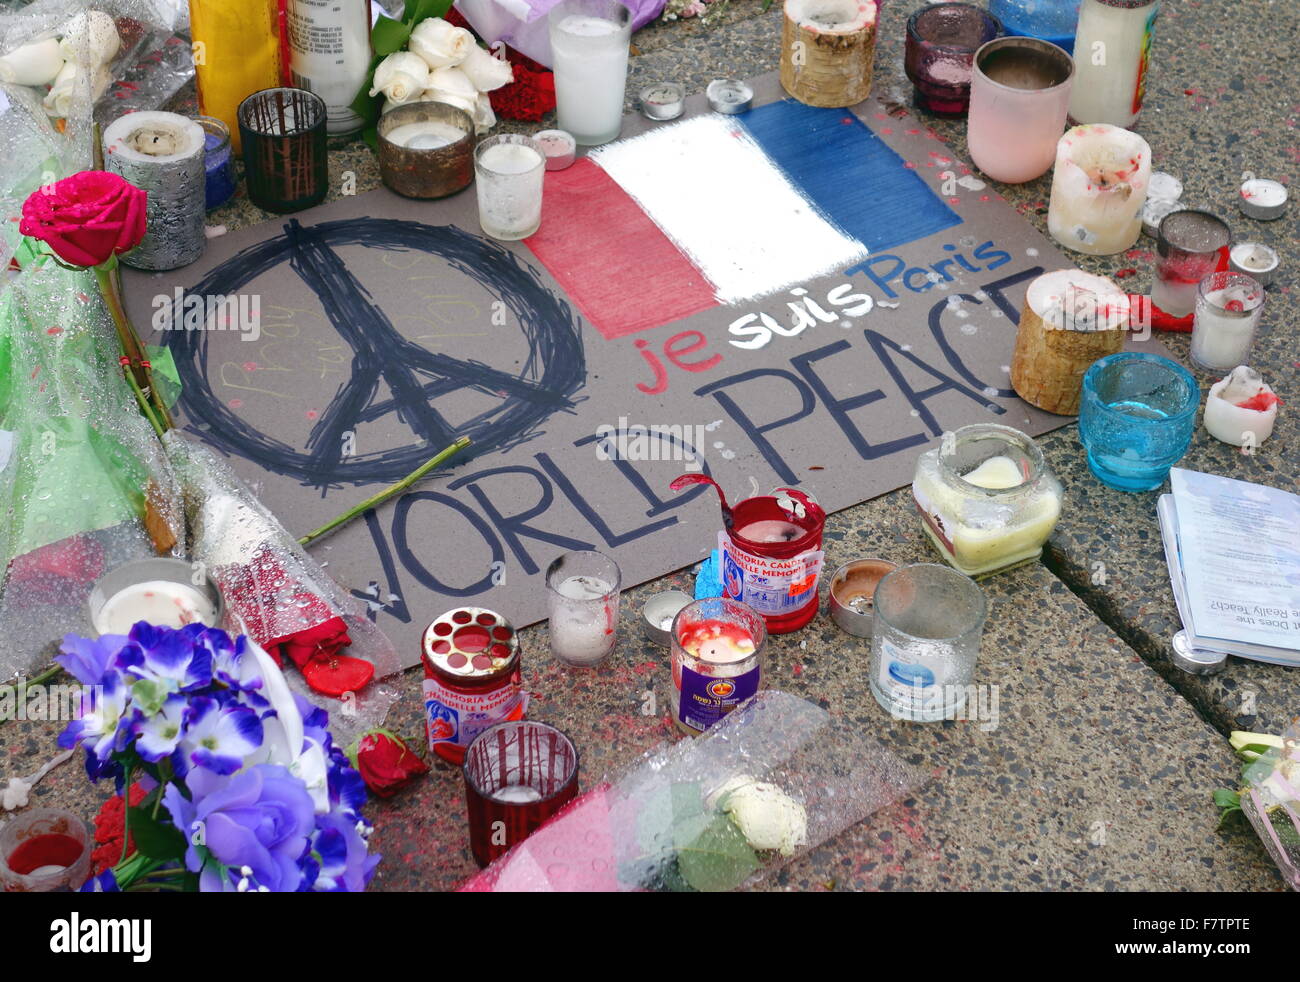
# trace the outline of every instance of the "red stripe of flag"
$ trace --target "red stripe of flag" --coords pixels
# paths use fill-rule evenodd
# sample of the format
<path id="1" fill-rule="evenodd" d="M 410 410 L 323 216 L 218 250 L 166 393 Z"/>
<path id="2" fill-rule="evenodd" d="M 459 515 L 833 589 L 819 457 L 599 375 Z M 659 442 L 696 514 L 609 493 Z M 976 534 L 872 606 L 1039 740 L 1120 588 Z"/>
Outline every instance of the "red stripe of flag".
<path id="1" fill-rule="evenodd" d="M 687 258 L 605 171 L 584 157 L 568 168 L 545 175 L 543 215 L 539 231 L 524 241 L 587 318 L 607 340 L 668 324 L 719 305 L 712 286 Z"/>

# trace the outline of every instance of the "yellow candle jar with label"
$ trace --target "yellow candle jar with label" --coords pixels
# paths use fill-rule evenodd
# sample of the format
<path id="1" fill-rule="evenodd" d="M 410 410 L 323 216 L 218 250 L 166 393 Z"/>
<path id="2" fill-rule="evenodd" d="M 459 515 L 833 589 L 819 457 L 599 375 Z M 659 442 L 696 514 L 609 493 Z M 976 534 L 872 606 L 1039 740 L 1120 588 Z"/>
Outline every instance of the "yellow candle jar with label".
<path id="1" fill-rule="evenodd" d="M 1063 495 L 1061 485 L 1046 463 L 1039 448 L 1029 436 L 1013 428 L 991 424 L 975 424 L 945 435 L 939 446 L 920 456 L 912 489 L 925 531 L 948 563 L 968 576 L 981 577 L 1037 560 L 1060 515 Z"/>

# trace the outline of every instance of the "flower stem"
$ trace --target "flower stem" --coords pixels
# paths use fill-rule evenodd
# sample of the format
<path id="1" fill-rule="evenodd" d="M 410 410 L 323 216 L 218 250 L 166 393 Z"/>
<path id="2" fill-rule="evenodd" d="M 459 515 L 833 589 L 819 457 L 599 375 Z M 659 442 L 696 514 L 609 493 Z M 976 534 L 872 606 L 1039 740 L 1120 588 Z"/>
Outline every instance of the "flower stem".
<path id="1" fill-rule="evenodd" d="M 123 799 L 123 851 L 118 863 L 121 863 L 127 859 L 130 846 L 129 816 L 130 812 L 130 793 L 134 771 L 134 767 L 128 766 L 125 777 L 125 782 L 122 793 Z"/>
<path id="2" fill-rule="evenodd" d="M 362 502 L 298 540 L 305 547 L 332 531 L 349 522 L 366 511 L 379 505 L 415 484 L 436 467 L 469 446 L 472 442 L 466 437 L 461 437 L 430 460 L 406 477 Z"/>
<path id="3" fill-rule="evenodd" d="M 173 423 L 152 376 L 142 345 L 127 315 L 119 294 L 115 277 L 111 270 L 101 267 L 95 267 L 94 272 L 102 295 L 111 313 L 118 336 L 122 354 L 130 364 L 124 368 L 143 413 L 159 435 L 173 427 Z"/>

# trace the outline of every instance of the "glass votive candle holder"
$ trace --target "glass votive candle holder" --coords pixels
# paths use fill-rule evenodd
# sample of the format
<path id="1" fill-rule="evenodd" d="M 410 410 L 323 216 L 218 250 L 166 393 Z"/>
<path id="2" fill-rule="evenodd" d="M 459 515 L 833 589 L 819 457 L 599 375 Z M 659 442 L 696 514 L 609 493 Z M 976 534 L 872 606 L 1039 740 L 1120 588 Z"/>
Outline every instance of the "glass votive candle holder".
<path id="1" fill-rule="evenodd" d="M 987 602 L 982 590 L 972 579 L 946 565 L 914 563 L 889 573 L 878 583 L 874 598 L 875 619 L 870 659 L 870 688 L 878 703 L 895 718 L 923 723 L 954 718 L 969 696 L 987 614 Z"/>
<path id="2" fill-rule="evenodd" d="M 94 585 L 86 601 L 90 621 L 98 635 L 126 635 L 136 623 L 142 621 L 175 629 L 197 622 L 213 627 L 221 627 L 226 615 L 225 604 L 218 583 L 203 567 L 179 558 L 153 556 L 123 563 L 106 572 Z"/>
<path id="3" fill-rule="evenodd" d="M 1070 250 L 1091 255 L 1113 255 L 1133 247 L 1142 232 L 1142 216 L 1150 182 L 1152 155 L 1149 144 L 1138 134 L 1106 123 L 1073 127 L 1058 142 L 1049 206 L 1048 229 L 1055 240 Z"/>
<path id="4" fill-rule="evenodd" d="M 1167 358 L 1149 353 L 1123 352 L 1096 360 L 1084 377 L 1078 430 L 1093 474 L 1106 485 L 1121 490 L 1137 492 L 1159 488 L 1165 480 L 1171 467 L 1183 457 L 1191 443 L 1200 393 L 1196 380 L 1186 369 Z"/>
<path id="5" fill-rule="evenodd" d="M 674 723 L 684 732 L 693 735 L 703 732 L 758 692 L 761 682 L 761 663 L 767 637 L 764 618 L 746 604 L 726 596 L 696 600 L 681 610 L 674 620 L 671 650 L 673 683 L 671 694 Z"/>
<path id="6" fill-rule="evenodd" d="M 249 199 L 260 208 L 277 213 L 290 213 L 313 206 L 323 201 L 328 191 L 327 106 L 319 97 L 303 89 L 283 87 L 263 90 L 247 97 L 239 106 L 238 118 Z"/>
<path id="7" fill-rule="evenodd" d="M 58 809 L 30 809 L 10 818 L 0 829 L 0 892 L 33 892 L 78 891 L 90 875 L 93 843 L 85 822 L 73 813 Z"/>
<path id="8" fill-rule="evenodd" d="M 914 85 L 916 106 L 935 115 L 960 116 L 967 111 L 970 98 L 972 63 L 976 50 L 1002 33 L 1000 23 L 985 10 L 967 2 L 932 3 L 916 11 L 908 20 L 905 53 L 905 72 Z"/>
<path id="9" fill-rule="evenodd" d="M 472 117 L 462 109 L 445 103 L 429 101 L 413 103 L 397 107 L 382 115 L 377 125 L 378 154 L 381 177 L 385 185 L 396 193 L 415 199 L 436 199 L 456 193 L 469 185 L 474 177 L 473 155 L 475 144 L 475 130 Z"/>
<path id="10" fill-rule="evenodd" d="M 990 41 L 977 51 L 973 61 L 968 127 L 968 144 L 973 162 L 990 178 L 1006 183 L 1023 183 L 1039 177 L 1053 165 L 1059 139 L 1065 128 L 1071 86 L 1075 70 L 1073 58 L 1057 46 L 1035 38 L 1005 37 Z"/>
<path id="11" fill-rule="evenodd" d="M 486 866 L 528 836 L 576 796 L 578 788 L 579 755 L 572 741 L 559 729 L 534 721 L 521 720 L 500 723 L 482 732 L 466 750 L 463 766 L 471 851 L 479 866 Z"/>
<path id="12" fill-rule="evenodd" d="M 944 559 L 959 571 L 971 577 L 984 576 L 1037 560 L 1061 513 L 1064 491 L 1032 437 L 1016 429 L 995 424 L 972 424 L 958 429 L 918 459 L 912 490 L 925 532 Z"/>
<path id="13" fill-rule="evenodd" d="M 502 134 L 482 140 L 475 149 L 474 160 L 480 226 L 485 234 L 496 239 L 508 241 L 523 239 L 535 233 L 540 226 L 546 157 L 542 148 L 533 138 L 517 134 Z"/>
<path id="14" fill-rule="evenodd" d="M 1227 224 L 1215 215 L 1199 210 L 1185 209 L 1168 214 L 1160 223 L 1157 236 L 1157 257 L 1151 299 L 1160 310 L 1174 317 L 1184 317 L 1194 312 L 1200 282 L 1211 273 L 1228 270 L 1231 233 Z"/>
<path id="15" fill-rule="evenodd" d="M 1080 0 L 989 0 L 990 13 L 999 19 L 1006 34 L 1033 37 L 1047 41 L 1069 52 L 1073 52 L 1080 5 Z"/>
<path id="16" fill-rule="evenodd" d="M 223 121 L 209 116 L 195 116 L 195 120 L 205 132 L 205 208 L 210 211 L 222 205 L 232 197 L 236 188 L 236 180 L 230 130 Z"/>
<path id="17" fill-rule="evenodd" d="M 1234 272 L 1218 272 L 1205 277 L 1199 284 L 1190 349 L 1190 359 L 1200 368 L 1210 370 L 1229 370 L 1247 364 L 1265 302 L 1265 288 L 1251 276 Z"/>
<path id="18" fill-rule="evenodd" d="M 600 552 L 583 550 L 565 553 L 552 562 L 546 572 L 550 617 L 548 625 L 552 655 L 560 662 L 574 667 L 592 667 L 604 661 L 615 650 L 620 613 L 621 572 L 616 562 Z"/>
<path id="19" fill-rule="evenodd" d="M 599 145 L 617 138 L 621 129 L 628 65 L 632 19 L 631 11 L 617 0 L 562 0 L 548 12 L 548 28 L 552 54 L 558 127 L 568 132 L 580 145 Z"/>

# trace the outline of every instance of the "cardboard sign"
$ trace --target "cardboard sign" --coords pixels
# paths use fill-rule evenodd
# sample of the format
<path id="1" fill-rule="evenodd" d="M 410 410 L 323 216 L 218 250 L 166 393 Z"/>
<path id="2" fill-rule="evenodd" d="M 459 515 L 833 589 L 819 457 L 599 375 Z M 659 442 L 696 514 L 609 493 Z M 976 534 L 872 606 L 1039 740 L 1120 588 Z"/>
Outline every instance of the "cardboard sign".
<path id="1" fill-rule="evenodd" d="M 721 522 L 714 492 L 698 485 L 675 496 L 667 485 L 685 470 L 710 473 L 737 499 L 795 485 L 836 511 L 910 483 L 917 456 L 945 432 L 973 422 L 998 422 L 1038 435 L 1069 422 L 1025 406 L 1010 389 L 1009 366 L 1025 286 L 1042 271 L 1073 265 L 916 119 L 873 98 L 852 110 L 815 109 L 787 100 L 770 77 L 757 83 L 757 108 L 739 118 L 711 114 L 693 98 L 686 119 L 664 125 L 629 116 L 622 139 L 547 177 L 542 229 L 526 242 L 500 243 L 480 234 L 474 187 L 443 201 L 417 203 L 380 189 L 212 240 L 202 261 L 172 274 L 126 274 L 130 313 L 173 351 L 185 387 L 177 413 L 186 429 L 227 454 L 288 528 L 301 535 L 419 466 L 462 433 L 475 443 L 453 466 L 312 548 L 332 574 L 359 597 L 413 665 L 424 626 L 449 607 L 471 603 L 497 610 L 519 627 L 546 618 L 545 568 L 566 549 L 600 549 L 619 561 L 625 588 L 696 562 L 715 546 Z"/>

